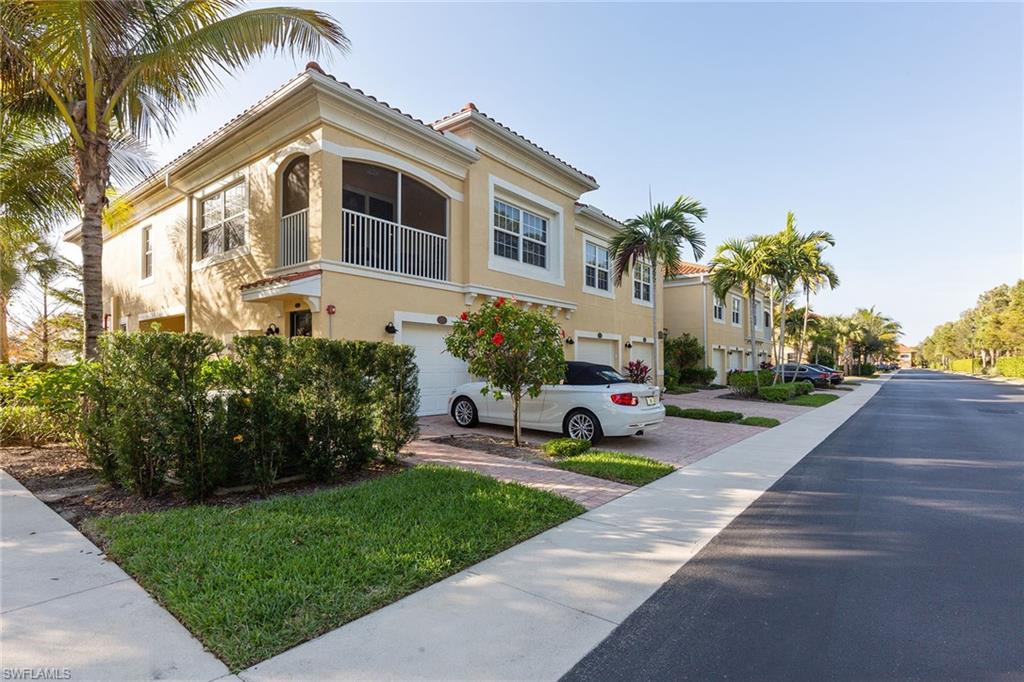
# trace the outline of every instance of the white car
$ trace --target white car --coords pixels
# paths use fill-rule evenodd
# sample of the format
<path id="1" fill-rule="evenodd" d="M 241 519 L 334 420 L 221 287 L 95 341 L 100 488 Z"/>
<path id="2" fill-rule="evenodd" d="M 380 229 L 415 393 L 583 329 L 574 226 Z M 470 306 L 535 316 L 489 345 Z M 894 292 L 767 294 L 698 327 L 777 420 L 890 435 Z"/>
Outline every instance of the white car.
<path id="1" fill-rule="evenodd" d="M 620 436 L 641 435 L 660 426 L 665 417 L 665 409 L 660 400 L 660 389 L 650 385 L 633 383 L 609 366 L 584 362 L 567 362 L 566 380 L 560 385 L 545 385 L 537 398 L 524 397 L 521 406 L 521 424 L 523 428 L 562 433 L 569 437 L 597 442 L 604 436 Z M 485 382 L 478 381 L 461 385 L 452 392 L 448 400 L 449 414 L 460 427 L 472 427 L 481 422 L 511 426 L 513 420 L 511 400 L 507 395 L 498 400 L 490 393 L 482 394 Z"/>

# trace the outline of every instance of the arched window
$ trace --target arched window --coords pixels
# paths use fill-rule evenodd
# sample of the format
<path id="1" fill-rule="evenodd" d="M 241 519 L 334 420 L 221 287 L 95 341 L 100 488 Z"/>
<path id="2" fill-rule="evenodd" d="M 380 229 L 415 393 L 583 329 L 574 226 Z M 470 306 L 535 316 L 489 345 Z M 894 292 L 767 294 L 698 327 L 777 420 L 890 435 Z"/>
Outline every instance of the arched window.
<path id="1" fill-rule="evenodd" d="M 286 167 L 282 177 L 282 215 L 286 216 L 307 209 L 309 205 L 309 156 L 299 156 L 291 161 Z"/>

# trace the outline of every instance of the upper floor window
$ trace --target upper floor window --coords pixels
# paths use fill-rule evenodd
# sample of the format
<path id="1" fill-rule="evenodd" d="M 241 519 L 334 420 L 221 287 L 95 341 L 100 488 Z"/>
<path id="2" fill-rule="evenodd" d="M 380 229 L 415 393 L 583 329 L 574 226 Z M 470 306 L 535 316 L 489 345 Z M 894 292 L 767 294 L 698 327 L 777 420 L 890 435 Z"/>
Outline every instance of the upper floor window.
<path id="1" fill-rule="evenodd" d="M 732 297 L 732 323 L 735 325 L 741 325 L 741 299 L 738 297 Z"/>
<path id="2" fill-rule="evenodd" d="M 141 240 L 141 273 L 142 279 L 149 279 L 153 274 L 153 256 L 151 226 L 142 227 Z"/>
<path id="3" fill-rule="evenodd" d="M 724 320 L 724 303 L 719 297 L 715 296 L 713 300 L 713 318 L 716 320 Z"/>
<path id="4" fill-rule="evenodd" d="M 282 176 L 282 215 L 287 216 L 308 209 L 309 205 L 309 156 L 301 156 L 292 160 L 286 168 Z"/>
<path id="5" fill-rule="evenodd" d="M 201 228 L 200 251 L 203 258 L 223 253 L 242 246 L 245 242 L 246 200 L 244 182 L 239 182 L 203 199 L 200 203 Z"/>
<path id="6" fill-rule="evenodd" d="M 770 329 L 772 325 L 771 324 L 771 315 L 770 311 L 766 308 L 763 312 L 763 320 L 765 329 Z"/>
<path id="7" fill-rule="evenodd" d="M 758 302 L 754 302 L 754 309 L 752 315 L 752 321 L 755 328 L 757 328 L 759 324 L 760 316 L 760 308 L 761 304 Z"/>
<path id="8" fill-rule="evenodd" d="M 638 262 L 633 266 L 633 299 L 639 301 L 648 302 L 652 302 L 652 269 L 650 263 Z"/>
<path id="9" fill-rule="evenodd" d="M 548 222 L 545 218 L 495 198 L 493 209 L 494 243 L 494 254 L 499 256 L 542 268 L 547 268 Z"/>
<path id="10" fill-rule="evenodd" d="M 610 262 L 608 248 L 588 241 L 585 244 L 585 286 L 591 288 L 606 292 L 610 291 Z"/>

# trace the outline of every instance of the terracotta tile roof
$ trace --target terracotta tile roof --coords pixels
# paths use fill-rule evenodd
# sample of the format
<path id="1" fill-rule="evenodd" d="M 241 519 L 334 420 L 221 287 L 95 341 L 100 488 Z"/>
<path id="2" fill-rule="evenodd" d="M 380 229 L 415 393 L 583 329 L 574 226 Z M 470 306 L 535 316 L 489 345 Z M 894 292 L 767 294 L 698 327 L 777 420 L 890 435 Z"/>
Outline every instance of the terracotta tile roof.
<path id="1" fill-rule="evenodd" d="M 675 271 L 670 275 L 678 276 L 702 274 L 706 274 L 711 271 L 710 267 L 702 264 L 683 261 Z"/>
<path id="2" fill-rule="evenodd" d="M 239 287 L 242 290 L 266 286 L 274 284 L 285 283 L 320 275 L 322 271 L 319 269 L 312 269 L 310 270 L 273 276 L 244 284 Z"/>
<path id="3" fill-rule="evenodd" d="M 612 221 L 621 225 L 624 225 L 624 222 L 610 215 L 601 209 L 591 204 L 580 202 L 575 202 L 576 209 L 581 209 L 588 208 L 592 210 L 596 211 L 608 219 Z"/>
<path id="4" fill-rule="evenodd" d="M 524 141 L 552 159 L 575 172 L 587 178 L 596 184 L 597 182 L 593 176 L 577 168 L 531 140 L 490 116 L 480 111 L 473 102 L 468 102 L 458 111 L 450 114 L 436 121 L 431 125 L 437 129 L 443 128 L 445 123 L 469 111 L 490 121 L 516 137 Z"/>
<path id="5" fill-rule="evenodd" d="M 898 352 L 919 352 L 917 347 L 908 346 L 901 343 L 897 345 Z"/>

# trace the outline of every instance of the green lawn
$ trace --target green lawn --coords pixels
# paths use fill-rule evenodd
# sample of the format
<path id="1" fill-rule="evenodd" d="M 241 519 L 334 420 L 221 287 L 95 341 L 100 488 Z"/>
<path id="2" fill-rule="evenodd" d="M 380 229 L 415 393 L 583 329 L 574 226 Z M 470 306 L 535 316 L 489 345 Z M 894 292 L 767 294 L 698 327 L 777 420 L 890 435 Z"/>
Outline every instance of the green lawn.
<path id="1" fill-rule="evenodd" d="M 733 411 L 717 411 L 700 408 L 688 408 L 684 409 L 674 405 L 666 405 L 666 416 L 677 417 L 719 422 L 736 422 L 743 418 L 743 414 Z"/>
<path id="2" fill-rule="evenodd" d="M 780 425 L 781 422 L 777 419 L 768 417 L 750 416 L 742 419 L 735 423 L 742 425 L 746 425 L 771 428 Z"/>
<path id="3" fill-rule="evenodd" d="M 666 475 L 674 470 L 673 466 L 651 459 L 617 452 L 599 451 L 590 451 L 583 454 L 566 458 L 553 462 L 553 466 L 586 475 L 638 486 L 645 485 Z"/>
<path id="4" fill-rule="evenodd" d="M 683 385 L 677 385 L 665 390 L 666 394 L 676 395 L 697 393 L 698 388 L 694 386 L 682 384 Z"/>
<path id="5" fill-rule="evenodd" d="M 819 407 L 838 399 L 838 396 L 832 394 L 818 393 L 803 395 L 786 401 L 786 404 L 792 405 L 812 407 Z"/>
<path id="6" fill-rule="evenodd" d="M 426 466 L 352 486 L 315 493 L 285 496 L 234 508 L 202 506 L 95 520 L 94 528 L 106 541 L 106 551 L 233 670 L 242 669 L 381 607 L 583 512 L 583 508 L 571 500 L 516 484 L 503 483 L 479 474 L 441 467 Z"/>

